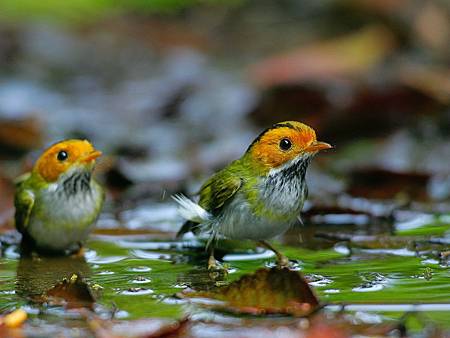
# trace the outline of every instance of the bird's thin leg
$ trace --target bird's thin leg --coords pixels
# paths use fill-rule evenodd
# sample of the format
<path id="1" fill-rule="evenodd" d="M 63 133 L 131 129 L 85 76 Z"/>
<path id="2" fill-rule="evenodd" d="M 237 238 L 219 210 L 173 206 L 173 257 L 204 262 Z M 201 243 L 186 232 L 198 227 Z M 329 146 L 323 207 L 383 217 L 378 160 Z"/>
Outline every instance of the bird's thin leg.
<path id="1" fill-rule="evenodd" d="M 80 241 L 78 244 L 78 249 L 72 252 L 71 256 L 75 258 L 83 257 L 86 252 L 86 251 L 82 243 Z"/>
<path id="2" fill-rule="evenodd" d="M 214 256 L 214 248 L 211 247 L 209 250 L 208 266 L 208 270 L 216 270 L 219 266 L 218 262 L 217 261 Z"/>
<path id="3" fill-rule="evenodd" d="M 262 240 L 258 242 L 260 245 L 272 251 L 276 254 L 277 258 L 278 265 L 281 267 L 288 267 L 289 265 L 289 259 L 277 250 L 270 244 L 267 242 L 263 240 Z"/>

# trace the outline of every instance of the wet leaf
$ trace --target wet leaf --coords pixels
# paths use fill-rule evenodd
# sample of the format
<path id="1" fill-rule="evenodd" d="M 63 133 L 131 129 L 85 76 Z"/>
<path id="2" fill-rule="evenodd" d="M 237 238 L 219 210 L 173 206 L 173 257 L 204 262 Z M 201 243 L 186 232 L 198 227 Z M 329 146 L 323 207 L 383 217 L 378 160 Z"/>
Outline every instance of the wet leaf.
<path id="1" fill-rule="evenodd" d="M 47 291 L 43 298 L 45 301 L 53 304 L 62 305 L 69 309 L 80 308 L 84 307 L 91 308 L 96 300 L 92 286 L 88 285 L 84 279 L 79 274 L 73 274 L 70 278 L 66 278 Z"/>
<path id="2" fill-rule="evenodd" d="M 225 302 L 223 304 L 217 304 L 213 306 L 228 311 L 240 313 L 245 313 L 258 315 L 267 314 L 289 314 L 297 316 L 304 316 L 309 314 L 317 308 L 319 304 L 318 300 L 309 286 L 299 272 L 286 269 L 273 268 L 271 269 L 261 269 L 252 274 L 245 275 L 238 280 L 227 286 L 220 287 L 213 291 L 209 292 L 190 292 L 179 294 L 183 297 L 194 298 L 202 297 L 209 298 Z"/>

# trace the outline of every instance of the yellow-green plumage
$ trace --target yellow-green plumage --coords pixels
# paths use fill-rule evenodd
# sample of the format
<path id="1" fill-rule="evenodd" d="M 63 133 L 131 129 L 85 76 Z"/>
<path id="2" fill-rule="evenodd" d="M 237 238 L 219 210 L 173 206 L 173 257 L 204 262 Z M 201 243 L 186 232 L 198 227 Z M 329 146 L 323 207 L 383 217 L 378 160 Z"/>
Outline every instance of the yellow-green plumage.
<path id="1" fill-rule="evenodd" d="M 63 190 L 58 190 L 58 183 L 47 183 L 35 174 L 30 174 L 28 178 L 18 183 L 16 187 L 15 204 L 16 209 L 15 218 L 16 227 L 27 239 L 32 241 L 39 249 L 51 251 L 71 251 L 78 248 L 88 235 L 91 227 L 99 215 L 104 199 L 104 192 L 100 185 L 91 178 L 90 191 L 76 193 L 72 196 L 63 194 Z"/>
<path id="2" fill-rule="evenodd" d="M 102 188 L 92 177 L 92 173 L 96 158 L 101 155 L 87 140 L 68 140 L 56 144 L 47 149 L 36 163 L 31 172 L 21 176 L 16 182 L 15 205 L 16 209 L 15 218 L 16 228 L 21 232 L 26 243 L 32 244 L 36 248 L 43 251 L 66 252 L 77 250 L 86 239 L 101 210 L 104 199 L 104 192 Z"/>
<path id="3" fill-rule="evenodd" d="M 305 175 L 311 159 L 319 150 L 330 148 L 328 144 L 316 141 L 315 132 L 309 127 L 298 122 L 289 121 L 277 124 L 266 130 L 256 138 L 241 158 L 234 161 L 208 179 L 202 186 L 199 193 L 200 197 L 197 204 L 182 196 L 176 196 L 175 200 L 180 204 L 180 212 L 187 221 L 180 230 L 178 236 L 190 231 L 210 234 L 210 243 L 219 235 L 236 239 L 250 239 L 260 241 L 268 239 L 283 233 L 297 221 L 307 195 L 307 189 Z"/>

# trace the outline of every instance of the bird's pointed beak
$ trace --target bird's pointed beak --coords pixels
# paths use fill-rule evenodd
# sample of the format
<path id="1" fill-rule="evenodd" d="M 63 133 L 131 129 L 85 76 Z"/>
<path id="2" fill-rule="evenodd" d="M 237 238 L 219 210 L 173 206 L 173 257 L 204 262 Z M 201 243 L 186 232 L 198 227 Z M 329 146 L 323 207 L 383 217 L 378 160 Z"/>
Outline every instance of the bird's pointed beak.
<path id="1" fill-rule="evenodd" d="M 306 152 L 316 152 L 322 150 L 333 148 L 333 146 L 327 143 L 319 141 L 315 141 L 312 143 L 303 150 Z"/>
<path id="2" fill-rule="evenodd" d="M 102 152 L 97 150 L 94 150 L 82 158 L 81 161 L 83 163 L 89 163 L 102 155 Z"/>

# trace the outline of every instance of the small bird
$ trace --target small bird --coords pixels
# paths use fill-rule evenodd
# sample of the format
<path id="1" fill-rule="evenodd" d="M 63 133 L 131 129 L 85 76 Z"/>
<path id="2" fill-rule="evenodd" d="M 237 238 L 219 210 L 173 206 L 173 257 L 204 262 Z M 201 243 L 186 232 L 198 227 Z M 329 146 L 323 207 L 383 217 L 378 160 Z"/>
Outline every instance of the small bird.
<path id="1" fill-rule="evenodd" d="M 16 228 L 23 234 L 23 243 L 30 244 L 39 251 L 62 253 L 69 253 L 82 249 L 82 243 L 87 237 L 102 208 L 104 197 L 104 190 L 92 177 L 95 161 L 102 153 L 94 148 L 90 142 L 86 140 L 71 139 L 57 143 L 49 147 L 40 157 L 35 164 L 31 172 L 20 176 L 16 181 L 15 208 L 16 206 L 15 219 Z"/>
<path id="2" fill-rule="evenodd" d="M 179 213 L 187 220 L 177 234 L 178 238 L 190 231 L 210 236 L 206 246 L 210 253 L 208 264 L 209 269 L 217 268 L 218 264 L 214 257 L 214 241 L 220 236 L 235 239 L 246 239 L 258 241 L 262 246 L 271 250 L 276 254 L 279 266 L 289 266 L 289 260 L 269 244 L 266 240 L 281 234 L 294 225 L 299 216 L 308 193 L 305 177 L 307 169 L 313 156 L 320 150 L 332 148 L 330 144 L 317 141 L 315 131 L 310 127 L 297 121 L 287 121 L 276 124 L 262 132 L 250 145 L 244 155 L 231 163 L 208 179 L 199 190 L 200 198 L 198 204 L 182 195 L 177 195 L 173 197 L 179 205 Z"/>

